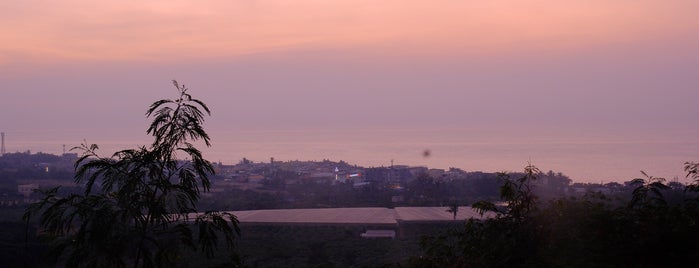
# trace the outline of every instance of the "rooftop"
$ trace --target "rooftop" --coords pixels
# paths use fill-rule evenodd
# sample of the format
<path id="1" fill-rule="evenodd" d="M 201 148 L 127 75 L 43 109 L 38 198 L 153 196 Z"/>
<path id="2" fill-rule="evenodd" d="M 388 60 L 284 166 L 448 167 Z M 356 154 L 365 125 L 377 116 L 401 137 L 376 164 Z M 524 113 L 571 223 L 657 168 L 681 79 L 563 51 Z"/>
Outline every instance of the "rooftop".
<path id="1" fill-rule="evenodd" d="M 448 207 L 398 207 L 394 208 L 370 207 L 363 208 L 331 208 L 309 209 L 285 209 L 263 210 L 235 211 L 231 211 L 238 219 L 242 223 L 286 223 L 309 224 L 396 224 L 400 221 L 449 221 L 453 220 L 453 214 L 447 211 Z M 464 220 L 470 218 L 483 218 L 469 206 L 459 207 L 456 220 Z"/>

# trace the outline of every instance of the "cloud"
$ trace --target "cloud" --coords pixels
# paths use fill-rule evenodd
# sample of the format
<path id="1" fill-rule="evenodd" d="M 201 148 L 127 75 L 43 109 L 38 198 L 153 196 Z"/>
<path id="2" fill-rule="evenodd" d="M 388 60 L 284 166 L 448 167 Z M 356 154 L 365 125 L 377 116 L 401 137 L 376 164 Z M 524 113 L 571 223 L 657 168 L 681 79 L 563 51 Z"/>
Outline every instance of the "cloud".
<path id="1" fill-rule="evenodd" d="M 0 12 L 0 61 L 6 64 L 22 62 L 120 61 L 129 60 L 166 62 L 174 60 L 231 57 L 260 53 L 318 49 L 337 49 L 388 54 L 403 58 L 407 55 L 448 57 L 455 54 L 474 57 L 523 53 L 549 53 L 603 47 L 611 44 L 645 42 L 695 37 L 699 23 L 689 11 L 698 6 L 689 1 L 600 1 L 596 0 L 572 1 L 519 0 L 511 1 L 386 1 L 217 1 L 67 1 L 10 1 Z"/>

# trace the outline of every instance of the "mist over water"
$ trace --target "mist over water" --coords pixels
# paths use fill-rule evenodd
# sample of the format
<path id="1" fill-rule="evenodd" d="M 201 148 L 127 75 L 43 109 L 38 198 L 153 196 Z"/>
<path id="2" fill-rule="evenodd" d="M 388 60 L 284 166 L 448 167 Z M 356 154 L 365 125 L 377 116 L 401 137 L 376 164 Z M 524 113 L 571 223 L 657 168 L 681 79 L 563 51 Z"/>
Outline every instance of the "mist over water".
<path id="1" fill-rule="evenodd" d="M 602 138 L 595 140 L 551 139 L 541 136 L 524 138 L 504 135 L 474 138 L 457 138 L 468 137 L 467 133 L 434 133 L 427 131 L 399 131 L 395 133 L 379 132 L 368 135 L 362 132 L 334 133 L 325 133 L 320 136 L 335 134 L 336 141 L 314 139 L 313 135 L 298 133 L 294 135 L 287 133 L 283 136 L 279 133 L 267 134 L 276 138 L 263 140 L 261 134 L 256 141 L 254 135 L 241 139 L 222 137 L 216 143 L 218 147 L 229 148 L 230 151 L 214 149 L 209 152 L 212 160 L 227 163 L 234 162 L 243 157 L 257 161 L 269 161 L 270 156 L 279 161 L 294 160 L 342 160 L 366 167 L 377 166 L 389 166 L 393 160 L 394 164 L 424 166 L 439 168 L 457 167 L 469 171 L 521 171 L 528 161 L 545 171 L 552 170 L 566 174 L 577 182 L 625 181 L 642 176 L 640 169 L 653 176 L 671 179 L 678 177 L 678 181 L 684 182 L 683 162 L 696 161 L 699 150 L 699 142 L 688 139 L 671 140 L 667 139 L 616 140 Z M 428 157 L 423 156 L 425 149 L 431 151 Z"/>
<path id="2" fill-rule="evenodd" d="M 329 129 L 318 128 L 311 130 L 240 130 L 236 131 L 213 129 L 209 131 L 212 139 L 212 147 L 203 150 L 207 160 L 233 165 L 244 157 L 257 162 L 268 162 L 272 156 L 276 161 L 305 160 L 321 161 L 325 159 L 336 161 L 343 160 L 349 163 L 367 167 L 391 166 L 391 160 L 397 165 L 425 166 L 444 169 L 455 167 L 470 171 L 521 171 L 528 161 L 545 171 L 551 170 L 564 173 L 577 182 L 624 182 L 642 176 L 640 169 L 653 176 L 686 182 L 683 163 L 689 161 L 699 161 L 699 142 L 694 138 L 696 133 L 681 131 L 677 133 L 639 131 L 619 132 L 560 130 L 545 130 L 523 134 L 507 129 L 491 130 L 482 128 L 422 129 L 361 128 Z M 46 132 L 7 137 L 7 152 L 25 151 L 61 154 L 63 143 L 68 151 L 82 142 L 81 138 L 73 138 L 74 133 L 63 134 Z M 86 142 L 99 144 L 104 156 L 117 150 L 150 144 L 149 136 L 139 134 L 110 132 L 87 134 Z M 423 155 L 426 150 L 430 152 L 429 156 Z"/>

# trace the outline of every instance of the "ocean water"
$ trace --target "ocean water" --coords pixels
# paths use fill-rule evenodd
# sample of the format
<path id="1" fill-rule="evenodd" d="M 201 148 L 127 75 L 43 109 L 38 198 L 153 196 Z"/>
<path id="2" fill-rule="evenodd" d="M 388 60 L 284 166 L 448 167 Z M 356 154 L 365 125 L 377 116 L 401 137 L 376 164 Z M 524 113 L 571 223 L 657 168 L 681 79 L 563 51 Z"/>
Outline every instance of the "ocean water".
<path id="1" fill-rule="evenodd" d="M 562 172 L 578 182 L 622 182 L 643 176 L 641 170 L 652 176 L 685 182 L 689 182 L 683 169 L 685 161 L 699 161 L 699 141 L 695 138 L 697 133 L 682 131 L 675 134 L 671 131 L 640 132 L 559 130 L 540 130 L 523 133 L 509 129 L 489 130 L 481 128 L 381 129 L 318 129 L 307 130 L 209 130 L 213 146 L 203 150 L 206 158 L 212 161 L 233 165 L 244 157 L 257 162 L 268 162 L 272 157 L 277 161 L 300 160 L 340 160 L 366 167 L 390 166 L 392 162 L 397 165 L 425 166 L 444 169 L 455 167 L 470 171 L 520 171 L 530 162 L 544 171 Z M 63 137 L 54 133 L 47 138 L 39 134 L 14 136 L 6 148 L 8 152 L 29 150 L 33 152 L 62 153 L 64 143 L 67 150 L 83 142 L 80 138 Z M 88 143 L 98 143 L 105 156 L 117 150 L 148 144 L 150 140 L 147 136 L 140 134 L 95 133 Z"/>

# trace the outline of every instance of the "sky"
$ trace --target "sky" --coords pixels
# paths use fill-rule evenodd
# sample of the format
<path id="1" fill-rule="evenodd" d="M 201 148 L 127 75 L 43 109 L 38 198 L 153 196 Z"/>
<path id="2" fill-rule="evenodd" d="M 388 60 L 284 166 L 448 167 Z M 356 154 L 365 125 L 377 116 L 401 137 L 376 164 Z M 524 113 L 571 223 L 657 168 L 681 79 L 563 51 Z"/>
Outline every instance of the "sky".
<path id="1" fill-rule="evenodd" d="M 84 140 L 101 144 L 108 149 L 147 143 L 145 109 L 155 100 L 177 95 L 170 81 L 176 79 L 213 109 L 205 127 L 213 137 L 213 147 L 206 151 L 212 160 L 233 164 L 245 156 L 259 162 L 274 157 L 280 160 L 342 160 L 368 166 L 390 165 L 390 159 L 403 164 L 490 171 L 520 170 L 529 160 L 543 169 L 560 171 L 579 181 L 629 180 L 640 175 L 639 169 L 658 176 L 683 178 L 682 162 L 699 160 L 699 52 L 699 0 L 576 0 L 364 1 L 360 0 L 232 1 L 126 1 L 30 0 L 0 2 L 0 132 L 5 132 L 8 151 L 41 151 L 60 154 L 63 144 L 73 147 Z"/>

